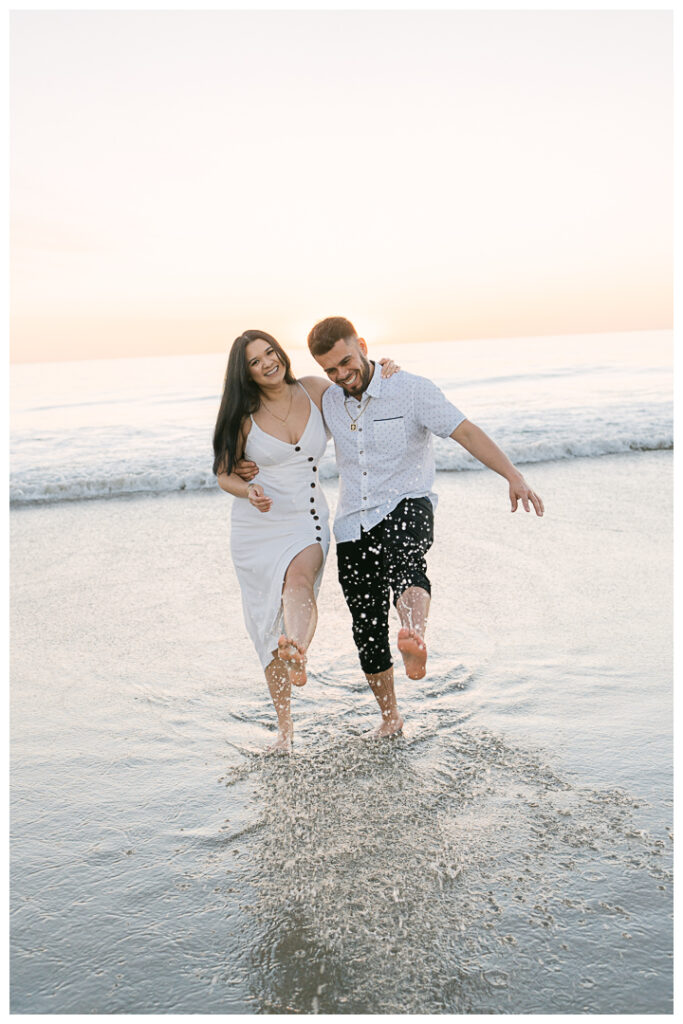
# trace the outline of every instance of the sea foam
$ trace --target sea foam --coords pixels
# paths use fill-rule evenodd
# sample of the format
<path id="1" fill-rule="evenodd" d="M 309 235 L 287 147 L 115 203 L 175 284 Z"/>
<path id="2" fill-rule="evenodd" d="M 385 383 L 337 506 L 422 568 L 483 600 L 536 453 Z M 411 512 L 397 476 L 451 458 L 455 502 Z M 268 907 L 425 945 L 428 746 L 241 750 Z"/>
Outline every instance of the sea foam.
<path id="1" fill-rule="evenodd" d="M 201 490 L 218 487 L 212 472 L 212 432 L 219 401 L 223 357 L 214 355 L 52 365 L 13 367 L 10 503 L 17 505 Z M 431 376 L 447 396 L 471 420 L 481 426 L 517 465 L 673 448 L 671 361 L 671 331 L 487 342 L 429 343 L 401 346 L 394 355 L 404 370 Z M 452 439 L 433 438 L 436 472 L 461 472 L 483 467 Z M 330 480 L 337 475 L 332 443 L 320 463 L 321 478 Z M 302 366 L 297 373 L 311 372 Z"/>

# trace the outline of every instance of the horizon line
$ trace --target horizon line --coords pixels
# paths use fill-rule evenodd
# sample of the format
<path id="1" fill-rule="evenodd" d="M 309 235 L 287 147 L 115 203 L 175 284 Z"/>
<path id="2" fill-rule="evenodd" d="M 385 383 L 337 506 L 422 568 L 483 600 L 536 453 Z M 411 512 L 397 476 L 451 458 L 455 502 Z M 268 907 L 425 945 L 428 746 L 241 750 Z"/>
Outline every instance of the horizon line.
<path id="1" fill-rule="evenodd" d="M 421 341 L 395 340 L 391 343 L 398 346 L 428 344 L 458 344 L 472 342 L 506 341 L 548 339 L 567 337 L 585 337 L 615 334 L 632 334 L 673 331 L 673 325 L 664 328 L 657 327 L 588 331 L 559 331 L 551 333 L 471 336 L 470 337 L 425 339 Z M 86 357 L 46 359 L 8 359 L 8 366 L 61 364 L 66 363 L 99 362 L 117 360 L 163 359 L 175 358 L 179 359 L 228 354 L 229 348 L 195 352 L 131 355 L 95 355 Z M 287 347 L 299 351 L 306 351 L 308 346 L 304 343 L 288 343 Z"/>

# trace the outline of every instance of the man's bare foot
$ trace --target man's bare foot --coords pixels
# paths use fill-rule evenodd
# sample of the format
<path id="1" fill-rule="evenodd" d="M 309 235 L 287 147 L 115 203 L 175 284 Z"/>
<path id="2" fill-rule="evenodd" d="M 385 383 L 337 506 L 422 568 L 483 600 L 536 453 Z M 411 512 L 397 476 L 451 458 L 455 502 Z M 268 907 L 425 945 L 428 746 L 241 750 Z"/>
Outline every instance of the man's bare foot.
<path id="1" fill-rule="evenodd" d="M 286 733 L 282 730 L 278 730 L 278 735 L 277 739 L 274 743 L 267 746 L 265 751 L 267 754 L 282 753 L 286 753 L 288 754 L 292 752 L 292 748 L 293 730 L 289 729 Z"/>
<path id="2" fill-rule="evenodd" d="M 290 683 L 295 686 L 304 686 L 307 680 L 307 676 L 305 668 L 306 658 L 305 654 L 300 645 L 295 641 L 289 639 L 283 635 L 279 637 L 278 646 L 278 657 L 286 664 L 288 671 Z"/>
<path id="3" fill-rule="evenodd" d="M 398 648 L 402 655 L 407 676 L 415 680 L 423 678 L 426 673 L 427 650 L 424 640 L 415 630 L 403 627 L 398 632 Z"/>
<path id="4" fill-rule="evenodd" d="M 388 738 L 400 734 L 404 723 L 403 718 L 397 714 L 389 719 L 383 719 L 382 724 L 370 734 L 372 739 L 377 739 Z"/>

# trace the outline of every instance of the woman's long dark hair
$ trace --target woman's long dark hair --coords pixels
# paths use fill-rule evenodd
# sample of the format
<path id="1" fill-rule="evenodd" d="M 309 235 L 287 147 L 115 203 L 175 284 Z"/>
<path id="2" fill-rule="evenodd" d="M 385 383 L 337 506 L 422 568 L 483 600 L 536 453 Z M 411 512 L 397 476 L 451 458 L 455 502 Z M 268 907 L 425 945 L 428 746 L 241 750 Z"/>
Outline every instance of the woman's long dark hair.
<path id="1" fill-rule="evenodd" d="M 243 420 L 258 409 L 261 399 L 261 392 L 249 374 L 245 351 L 248 344 L 255 340 L 262 340 L 273 347 L 285 369 L 285 381 L 289 384 L 295 383 L 289 358 L 277 341 L 268 333 L 258 330 L 247 330 L 235 339 L 230 350 L 224 384 L 224 388 L 213 437 L 214 460 L 213 471 L 215 475 L 223 471 L 231 473 L 239 456 L 238 448 L 240 429 Z"/>

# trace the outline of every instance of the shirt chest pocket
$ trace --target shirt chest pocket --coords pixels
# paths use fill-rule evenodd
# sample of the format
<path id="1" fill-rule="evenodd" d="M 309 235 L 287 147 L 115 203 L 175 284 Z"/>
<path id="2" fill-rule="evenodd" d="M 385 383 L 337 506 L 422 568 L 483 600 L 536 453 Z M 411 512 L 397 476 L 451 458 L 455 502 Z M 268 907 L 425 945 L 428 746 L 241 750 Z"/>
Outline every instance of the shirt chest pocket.
<path id="1" fill-rule="evenodd" d="M 373 434 L 374 444 L 377 454 L 386 459 L 392 459 L 404 453 L 407 447 L 405 421 L 403 416 L 394 416 L 383 418 L 377 418 L 373 420 Z"/>

